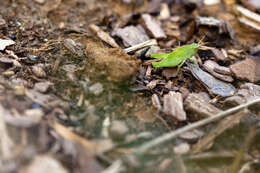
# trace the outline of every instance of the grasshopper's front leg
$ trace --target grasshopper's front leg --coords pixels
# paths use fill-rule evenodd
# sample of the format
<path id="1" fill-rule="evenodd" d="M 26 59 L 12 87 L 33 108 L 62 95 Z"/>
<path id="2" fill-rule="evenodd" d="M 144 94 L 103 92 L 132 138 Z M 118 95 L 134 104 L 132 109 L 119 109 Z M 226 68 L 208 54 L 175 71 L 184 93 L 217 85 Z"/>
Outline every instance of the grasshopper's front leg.
<path id="1" fill-rule="evenodd" d="M 177 71 L 177 76 L 178 74 L 180 69 L 185 62 L 187 60 L 183 60 L 178 66 Z"/>

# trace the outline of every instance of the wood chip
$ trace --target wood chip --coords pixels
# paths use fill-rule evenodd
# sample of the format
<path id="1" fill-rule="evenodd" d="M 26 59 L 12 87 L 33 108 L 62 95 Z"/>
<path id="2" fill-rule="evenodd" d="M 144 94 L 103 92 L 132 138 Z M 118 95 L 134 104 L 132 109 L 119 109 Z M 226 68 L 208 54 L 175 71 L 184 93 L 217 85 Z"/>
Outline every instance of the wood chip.
<path id="1" fill-rule="evenodd" d="M 185 109 L 186 110 L 190 111 L 198 115 L 202 118 L 213 116 L 218 113 L 222 111 L 211 104 L 209 102 L 208 98 L 203 95 L 203 94 L 192 93 L 190 94 L 189 94 L 184 103 Z"/>
<path id="2" fill-rule="evenodd" d="M 140 17 L 142 18 L 142 22 L 149 35 L 157 39 L 161 39 L 166 38 L 166 36 L 162 28 L 161 29 L 161 25 L 160 22 L 153 18 L 151 15 L 147 14 L 144 14 Z"/>
<path id="3" fill-rule="evenodd" d="M 101 40 L 105 42 L 111 46 L 115 48 L 120 46 L 115 42 L 115 41 L 109 34 L 105 32 L 99 27 L 97 25 L 91 24 L 89 27 L 90 30 L 97 35 L 97 37 L 101 39 Z"/>
<path id="4" fill-rule="evenodd" d="M 210 60 L 208 60 L 204 62 L 203 67 L 210 73 L 217 78 L 223 81 L 229 82 L 233 82 L 234 80 L 231 76 L 230 77 L 231 73 L 230 69 L 219 65 L 214 61 Z M 221 73 L 218 73 L 219 70 Z M 222 73 L 226 73 L 227 74 L 224 74 Z"/>
<path id="5" fill-rule="evenodd" d="M 185 121 L 187 119 L 186 114 L 183 108 L 183 101 L 182 94 L 177 92 L 170 91 L 168 94 L 164 95 L 164 100 L 163 111 L 164 113 L 173 117 L 180 121 Z"/>
<path id="6" fill-rule="evenodd" d="M 146 33 L 142 26 L 140 25 L 136 26 L 136 27 L 131 25 L 126 27 L 117 29 L 117 31 L 115 33 L 116 36 L 120 37 L 123 41 L 123 42 L 126 47 L 131 46 L 133 46 L 146 41 L 150 39 L 149 38 Z"/>

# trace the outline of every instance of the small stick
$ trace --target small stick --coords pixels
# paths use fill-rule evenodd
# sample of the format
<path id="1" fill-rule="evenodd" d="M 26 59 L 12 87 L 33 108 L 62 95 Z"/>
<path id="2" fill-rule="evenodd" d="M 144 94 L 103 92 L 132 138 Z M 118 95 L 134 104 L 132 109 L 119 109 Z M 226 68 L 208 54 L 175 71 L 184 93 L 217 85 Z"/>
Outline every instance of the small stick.
<path id="1" fill-rule="evenodd" d="M 157 45 L 157 41 L 155 39 L 151 39 L 149 40 L 148 40 L 139 44 L 126 48 L 123 50 L 126 51 L 128 53 L 133 51 L 137 51 L 136 50 L 151 46 L 156 45 Z"/>
<path id="2" fill-rule="evenodd" d="M 249 106 L 260 102 L 260 99 L 255 99 L 255 100 L 247 102 L 248 103 L 243 104 L 227 110 L 225 111 L 223 111 L 214 116 L 201 120 L 186 126 L 175 131 L 170 132 L 156 138 L 142 145 L 136 149 L 135 154 L 139 155 L 142 154 L 148 150 L 158 145 L 173 139 L 177 137 L 179 135 L 183 133 L 194 129 L 205 125 L 209 123 L 213 122 L 227 116 L 232 113 L 236 112 Z"/>
<path id="3" fill-rule="evenodd" d="M 237 5 L 236 10 L 246 17 L 250 19 L 260 23 L 260 15 L 251 11 L 247 9 L 242 7 L 243 6 L 238 6 Z"/>

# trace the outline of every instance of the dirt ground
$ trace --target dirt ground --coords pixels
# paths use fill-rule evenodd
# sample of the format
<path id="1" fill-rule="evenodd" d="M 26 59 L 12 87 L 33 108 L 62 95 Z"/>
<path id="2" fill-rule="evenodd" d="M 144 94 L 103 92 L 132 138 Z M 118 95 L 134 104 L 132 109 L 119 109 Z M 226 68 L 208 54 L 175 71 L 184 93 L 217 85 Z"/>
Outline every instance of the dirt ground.
<path id="1" fill-rule="evenodd" d="M 231 173 L 260 172 L 259 138 L 260 112 L 260 5 L 257 0 L 200 0 L 196 1 L 188 0 L 18 0 L 1 0 L 0 7 L 0 172 L 7 173 L 17 172 L 22 173 L 45 172 L 77 173 L 162 172 L 192 173 L 203 172 L 211 173 L 224 172 Z M 180 67 L 169 65 L 158 68 L 154 65 L 166 61 L 174 61 L 183 58 L 177 65 L 184 63 Z M 193 43 L 197 43 L 198 47 L 180 49 Z M 169 53 L 175 51 L 178 56 Z M 196 58 L 195 64 L 190 58 Z"/>

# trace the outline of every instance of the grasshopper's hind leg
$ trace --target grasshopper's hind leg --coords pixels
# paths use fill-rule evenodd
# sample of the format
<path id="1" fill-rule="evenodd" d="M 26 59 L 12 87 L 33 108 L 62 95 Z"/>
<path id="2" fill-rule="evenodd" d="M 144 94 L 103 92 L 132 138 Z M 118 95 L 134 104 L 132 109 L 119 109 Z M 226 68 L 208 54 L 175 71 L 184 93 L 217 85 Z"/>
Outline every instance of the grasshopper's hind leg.
<path id="1" fill-rule="evenodd" d="M 187 60 L 183 60 L 178 66 L 177 71 L 177 75 L 179 73 L 180 69 L 185 62 Z"/>

